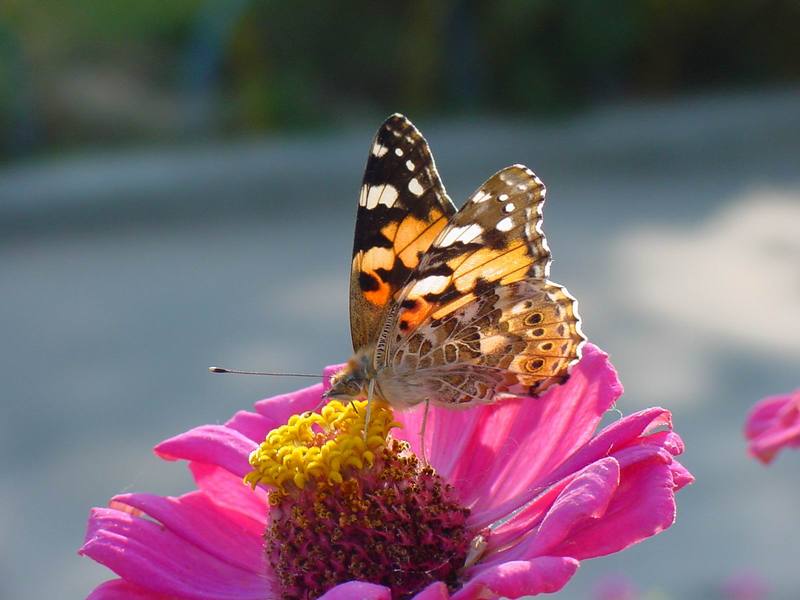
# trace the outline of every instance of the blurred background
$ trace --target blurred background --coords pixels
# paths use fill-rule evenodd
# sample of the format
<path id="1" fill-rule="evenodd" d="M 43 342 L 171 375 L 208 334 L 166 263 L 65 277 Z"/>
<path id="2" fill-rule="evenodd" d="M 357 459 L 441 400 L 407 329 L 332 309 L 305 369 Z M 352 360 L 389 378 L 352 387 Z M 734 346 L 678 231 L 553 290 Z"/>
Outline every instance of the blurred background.
<path id="1" fill-rule="evenodd" d="M 626 414 L 657 403 L 672 410 L 697 484 L 680 493 L 677 524 L 666 533 L 615 556 L 585 562 L 561 597 L 590 598 L 604 578 L 619 578 L 646 598 L 730 598 L 737 581 L 757 582 L 758 598 L 799 598 L 800 453 L 787 453 L 766 469 L 747 457 L 741 429 L 748 407 L 760 397 L 800 387 L 800 4 L 796 1 L 537 1 L 368 3 L 250 2 L 239 0 L 2 1 L 0 10 L 0 359 L 4 367 L 0 448 L 4 457 L 0 482 L 0 598 L 81 598 L 111 573 L 78 555 L 89 508 L 124 490 L 179 494 L 192 487 L 184 465 L 162 463 L 150 452 L 154 443 L 198 424 L 219 422 L 262 397 L 295 388 L 292 380 L 209 376 L 206 365 L 314 371 L 348 357 L 347 282 L 357 192 L 372 135 L 386 114 L 407 113 L 428 138 L 445 184 L 458 206 L 487 176 L 515 161 L 530 165 L 549 187 L 544 227 L 556 260 L 551 275 L 579 298 L 587 335 L 610 353 L 627 391 L 619 407 Z"/>

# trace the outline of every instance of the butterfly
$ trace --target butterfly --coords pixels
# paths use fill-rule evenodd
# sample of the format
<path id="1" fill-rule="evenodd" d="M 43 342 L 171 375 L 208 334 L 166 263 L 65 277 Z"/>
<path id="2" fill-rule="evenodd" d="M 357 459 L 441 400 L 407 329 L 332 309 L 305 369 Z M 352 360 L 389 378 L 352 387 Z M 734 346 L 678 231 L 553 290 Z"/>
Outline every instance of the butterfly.
<path id="1" fill-rule="evenodd" d="M 460 210 L 456 210 L 439 177 L 426 140 L 408 119 L 397 113 L 389 117 L 378 130 L 370 150 L 358 202 L 350 281 L 350 322 L 354 355 L 343 369 L 333 376 L 326 397 L 349 400 L 359 397 L 382 399 L 399 410 L 424 402 L 449 408 L 464 408 L 489 403 L 511 396 L 537 396 L 553 385 L 564 382 L 586 339 L 581 331 L 576 301 L 563 287 L 548 280 L 551 254 L 541 228 L 545 186 L 531 170 L 519 164 L 500 170 L 479 187 Z"/>

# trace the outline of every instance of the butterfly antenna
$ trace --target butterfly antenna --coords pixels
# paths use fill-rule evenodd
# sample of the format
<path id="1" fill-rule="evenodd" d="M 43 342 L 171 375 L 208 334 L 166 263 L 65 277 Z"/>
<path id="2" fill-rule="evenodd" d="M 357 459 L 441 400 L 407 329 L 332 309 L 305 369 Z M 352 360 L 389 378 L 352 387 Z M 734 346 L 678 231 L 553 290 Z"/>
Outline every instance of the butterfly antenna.
<path id="1" fill-rule="evenodd" d="M 229 369 L 216 366 L 211 366 L 207 368 L 211 373 L 236 374 L 271 376 L 301 377 L 314 378 L 320 378 L 323 376 L 319 374 L 294 373 L 280 372 L 271 372 L 249 371 L 233 369 Z"/>

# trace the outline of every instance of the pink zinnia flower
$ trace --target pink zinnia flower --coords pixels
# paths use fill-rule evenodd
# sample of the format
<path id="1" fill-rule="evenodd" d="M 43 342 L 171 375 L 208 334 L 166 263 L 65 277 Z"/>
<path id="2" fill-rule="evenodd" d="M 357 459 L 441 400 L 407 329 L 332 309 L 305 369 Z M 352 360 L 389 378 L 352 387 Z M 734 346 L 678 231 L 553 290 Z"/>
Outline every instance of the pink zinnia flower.
<path id="1" fill-rule="evenodd" d="M 538 399 L 519 399 L 457 412 L 430 407 L 426 444 L 430 468 L 418 462 L 421 410 L 394 415 L 403 425 L 383 441 L 376 428 L 391 429 L 391 413 L 378 411 L 359 456 L 328 457 L 287 479 L 285 471 L 278 475 L 269 502 L 267 489 L 242 486 L 242 476 L 255 483 L 293 461 L 291 448 L 260 460 L 264 450 L 291 434 L 332 444 L 332 428 L 348 424 L 352 414 L 321 411 L 333 425 L 325 425 L 317 414 L 314 429 L 295 415 L 318 407 L 323 384 L 257 402 L 255 412 L 240 411 L 224 425 L 201 426 L 158 444 L 156 451 L 163 459 L 186 459 L 199 489 L 177 498 L 138 493 L 117 495 L 109 507 L 92 509 L 81 553 L 111 568 L 120 578 L 101 584 L 89 598 L 178 598 L 257 599 L 304 596 L 303 583 L 338 577 L 323 598 L 387 599 L 401 597 L 424 599 L 517 597 L 560 590 L 576 571 L 580 560 L 617 552 L 671 526 L 675 518 L 675 492 L 694 479 L 674 457 L 684 451 L 681 439 L 672 429 L 670 412 L 652 407 L 619 420 L 594 435 L 597 424 L 623 391 L 606 355 L 590 344 L 569 380 Z M 345 473 L 346 492 L 337 492 L 332 472 Z M 374 582 L 391 583 L 393 587 L 356 580 L 354 572 L 367 572 Z M 304 480 L 325 471 L 329 478 L 316 484 Z M 363 515 L 353 511 L 353 506 L 363 506 Z"/>
<path id="2" fill-rule="evenodd" d="M 593 589 L 593 596 L 594 600 L 637 600 L 640 596 L 636 587 L 631 579 L 621 574 L 607 576 L 596 583 Z"/>
<path id="3" fill-rule="evenodd" d="M 772 461 L 778 451 L 785 447 L 800 447 L 800 388 L 791 394 L 772 396 L 763 399 L 754 405 L 747 417 L 744 434 L 749 443 L 748 449 L 750 454 L 766 464 Z"/>
<path id="4" fill-rule="evenodd" d="M 764 578 L 752 571 L 742 571 L 731 576 L 722 584 L 721 591 L 721 596 L 726 600 L 762 600 L 768 597 L 769 593 L 769 587 Z"/>

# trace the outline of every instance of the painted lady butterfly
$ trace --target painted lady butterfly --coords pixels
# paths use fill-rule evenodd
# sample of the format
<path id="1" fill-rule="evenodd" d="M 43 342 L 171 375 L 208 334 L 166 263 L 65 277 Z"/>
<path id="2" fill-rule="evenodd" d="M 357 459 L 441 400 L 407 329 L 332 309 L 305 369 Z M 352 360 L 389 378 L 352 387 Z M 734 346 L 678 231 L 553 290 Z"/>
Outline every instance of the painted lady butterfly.
<path id="1" fill-rule="evenodd" d="M 458 409 L 495 401 L 505 396 L 536 396 L 554 384 L 565 381 L 570 367 L 579 360 L 585 337 L 581 332 L 576 300 L 561 286 L 547 280 L 551 255 L 541 227 L 545 187 L 532 171 L 521 165 L 508 166 L 488 179 L 458 212 L 446 193 L 425 140 L 407 118 L 395 113 L 379 129 L 372 145 L 359 197 L 350 283 L 350 318 L 354 356 L 334 378 L 327 396 L 348 400 L 358 396 L 382 398 L 397 409 L 425 402 Z"/>

